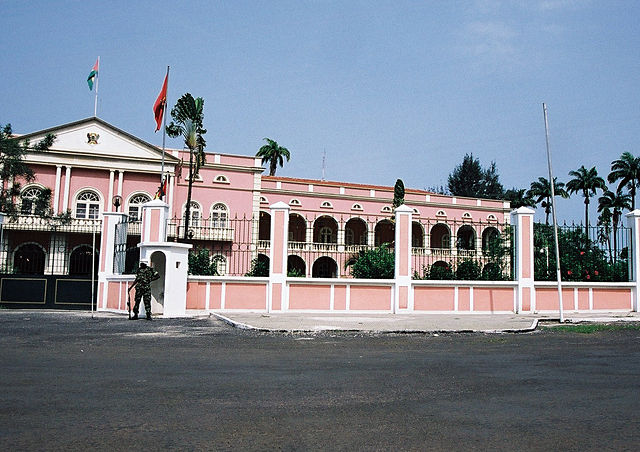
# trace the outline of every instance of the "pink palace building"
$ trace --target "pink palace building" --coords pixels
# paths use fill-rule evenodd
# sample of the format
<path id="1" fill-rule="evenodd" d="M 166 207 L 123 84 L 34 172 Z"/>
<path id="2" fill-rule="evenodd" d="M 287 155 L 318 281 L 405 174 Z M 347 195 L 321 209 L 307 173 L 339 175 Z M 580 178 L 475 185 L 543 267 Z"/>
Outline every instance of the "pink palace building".
<path id="1" fill-rule="evenodd" d="M 220 275 L 243 275 L 249 271 L 253 259 L 268 260 L 270 220 L 269 206 L 281 201 L 290 206 L 288 267 L 299 277 L 346 277 L 345 259 L 363 249 L 385 243 L 393 245 L 393 187 L 263 175 L 260 158 L 219 153 L 209 150 L 206 162 L 193 182 L 190 225 L 186 236 L 195 249 L 207 248 L 212 256 L 217 255 L 217 270 Z M 135 223 L 140 218 L 142 205 L 153 199 L 158 190 L 163 159 L 162 150 L 95 117 L 23 135 L 33 143 L 52 132 L 57 138 L 49 153 L 31 153 L 26 159 L 36 173 L 36 181 L 22 186 L 18 222 L 5 222 L 1 257 L 5 273 L 86 274 L 88 270 L 87 256 L 93 246 L 89 239 L 92 231 L 100 232 L 99 224 L 104 212 L 120 211 L 129 214 L 127 272 L 134 269 L 140 232 Z M 420 266 L 449 265 L 459 256 L 481 257 L 488 236 L 498 233 L 508 221 L 509 202 L 455 197 L 406 188 L 405 204 L 413 209 L 412 247 Z M 183 216 L 187 200 L 189 151 L 169 149 L 165 153 L 164 168 L 169 177 L 164 200 L 169 206 L 168 238 L 181 241 L 185 236 Z M 52 210 L 54 215 L 70 211 L 72 220 L 56 226 L 55 220 L 36 217 L 31 199 L 46 186 L 52 190 Z"/>

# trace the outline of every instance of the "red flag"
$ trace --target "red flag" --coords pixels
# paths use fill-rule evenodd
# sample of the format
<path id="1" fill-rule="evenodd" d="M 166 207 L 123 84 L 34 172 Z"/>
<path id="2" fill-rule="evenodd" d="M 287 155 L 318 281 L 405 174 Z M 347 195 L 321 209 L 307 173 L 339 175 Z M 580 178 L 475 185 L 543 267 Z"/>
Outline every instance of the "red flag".
<path id="1" fill-rule="evenodd" d="M 155 102 L 153 107 L 155 119 L 157 126 L 155 131 L 160 130 L 165 108 L 166 103 L 166 99 L 168 78 L 168 72 L 165 77 L 163 85 L 161 90 L 156 101 Z"/>

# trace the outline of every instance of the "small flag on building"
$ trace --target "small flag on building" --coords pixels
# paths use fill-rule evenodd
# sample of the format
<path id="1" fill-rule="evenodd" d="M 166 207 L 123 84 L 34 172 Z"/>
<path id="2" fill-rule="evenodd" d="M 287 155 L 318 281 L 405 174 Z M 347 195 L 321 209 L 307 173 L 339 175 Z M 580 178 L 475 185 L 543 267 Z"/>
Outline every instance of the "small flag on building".
<path id="1" fill-rule="evenodd" d="M 99 65 L 99 58 L 98 58 L 91 71 L 87 79 L 87 81 L 90 91 L 91 89 L 92 91 L 95 80 L 98 75 Z"/>
<path id="2" fill-rule="evenodd" d="M 166 101 L 167 90 L 168 76 L 168 71 L 164 81 L 162 88 L 155 102 L 153 107 L 156 124 L 157 126 L 155 131 L 160 130 L 163 117 L 165 109 Z"/>

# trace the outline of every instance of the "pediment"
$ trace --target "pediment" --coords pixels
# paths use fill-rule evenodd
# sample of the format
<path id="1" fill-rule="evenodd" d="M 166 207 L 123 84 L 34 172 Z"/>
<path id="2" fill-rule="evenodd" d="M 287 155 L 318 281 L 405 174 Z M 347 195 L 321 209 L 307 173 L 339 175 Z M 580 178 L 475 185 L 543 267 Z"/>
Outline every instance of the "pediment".
<path id="1" fill-rule="evenodd" d="M 162 156 L 162 150 L 130 134 L 121 130 L 98 118 L 90 118 L 23 136 L 34 143 L 42 139 L 46 134 L 51 133 L 56 134 L 56 139 L 51 149 L 53 151 L 89 157 L 93 155 L 102 158 L 108 157 L 115 158 L 154 160 L 160 160 Z M 170 160 L 175 160 L 168 154 L 164 157 Z"/>

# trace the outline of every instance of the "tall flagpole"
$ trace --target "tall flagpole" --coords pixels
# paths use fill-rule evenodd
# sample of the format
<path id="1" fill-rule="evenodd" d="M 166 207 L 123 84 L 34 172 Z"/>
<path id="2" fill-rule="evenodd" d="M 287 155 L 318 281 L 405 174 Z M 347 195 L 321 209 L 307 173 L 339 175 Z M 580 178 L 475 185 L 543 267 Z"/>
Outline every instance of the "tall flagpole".
<path id="1" fill-rule="evenodd" d="M 94 117 L 97 117 L 98 94 L 98 87 L 101 69 L 100 68 L 100 58 L 98 55 L 98 70 L 96 76 L 96 88 L 95 92 L 94 111 Z"/>
<path id="2" fill-rule="evenodd" d="M 556 258 L 557 281 L 559 306 L 559 313 L 560 323 L 564 322 L 562 293 L 561 272 L 559 249 L 557 224 L 555 200 L 555 192 L 552 172 L 551 155 L 549 143 L 548 121 L 547 114 L 547 108 L 545 103 L 543 103 L 543 110 L 545 126 L 546 143 L 549 177 L 549 181 L 551 188 L 552 213 L 554 229 L 555 252 Z"/>
<path id="3" fill-rule="evenodd" d="M 164 191 L 165 173 L 164 169 L 165 157 L 165 151 L 166 129 L 167 106 L 169 74 L 170 66 L 167 66 L 167 72 L 166 76 L 167 82 L 167 93 L 165 96 L 163 112 L 163 129 L 162 152 L 161 177 L 161 181 L 160 200 L 164 200 L 163 199 L 165 195 Z"/>

